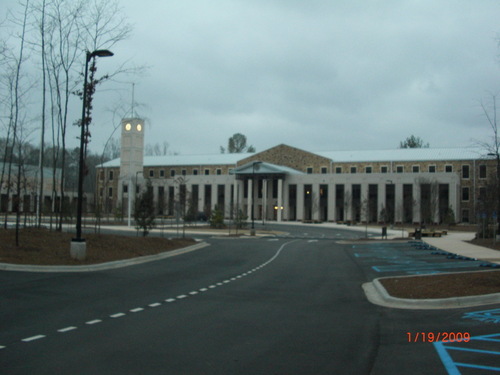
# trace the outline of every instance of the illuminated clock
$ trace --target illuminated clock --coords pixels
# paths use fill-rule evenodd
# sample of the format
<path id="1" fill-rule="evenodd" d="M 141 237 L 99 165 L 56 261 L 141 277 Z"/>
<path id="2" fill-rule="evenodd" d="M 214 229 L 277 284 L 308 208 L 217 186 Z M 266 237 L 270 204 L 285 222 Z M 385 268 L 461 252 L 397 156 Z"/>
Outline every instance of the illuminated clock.
<path id="1" fill-rule="evenodd" d="M 128 131 L 132 130 L 131 129 L 131 124 L 129 123 L 128 122 L 125 126 L 125 130 Z"/>
<path id="2" fill-rule="evenodd" d="M 142 125 L 141 124 L 137 124 L 137 127 L 136 128 L 139 133 L 142 129 Z"/>

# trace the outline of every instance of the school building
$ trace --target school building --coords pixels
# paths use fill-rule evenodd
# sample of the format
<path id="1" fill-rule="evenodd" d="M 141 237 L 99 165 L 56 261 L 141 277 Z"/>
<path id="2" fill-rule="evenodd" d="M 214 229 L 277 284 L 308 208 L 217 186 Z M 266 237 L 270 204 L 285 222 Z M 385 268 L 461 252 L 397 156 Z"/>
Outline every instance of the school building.
<path id="1" fill-rule="evenodd" d="M 121 157 L 98 166 L 96 198 L 108 213 L 120 208 L 126 217 L 140 189 L 145 187 L 147 179 L 153 192 L 157 214 L 174 216 L 190 204 L 194 204 L 197 211 L 209 213 L 216 205 L 223 210 L 227 219 L 240 209 L 249 219 L 253 216 L 256 220 L 411 223 L 474 222 L 489 209 L 484 203 L 488 185 L 496 172 L 497 164 L 496 158 L 477 148 L 365 150 L 359 151 L 309 151 L 282 144 L 257 153 L 235 154 L 144 156 L 144 128 L 142 119 L 132 118 L 122 120 Z"/>

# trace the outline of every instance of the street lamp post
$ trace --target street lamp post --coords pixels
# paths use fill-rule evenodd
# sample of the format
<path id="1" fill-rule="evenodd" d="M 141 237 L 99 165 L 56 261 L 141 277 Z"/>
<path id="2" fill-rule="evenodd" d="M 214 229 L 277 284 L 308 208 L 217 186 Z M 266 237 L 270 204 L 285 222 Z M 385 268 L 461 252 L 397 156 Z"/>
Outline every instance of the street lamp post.
<path id="1" fill-rule="evenodd" d="M 91 59 L 97 57 L 106 57 L 113 56 L 112 52 L 108 50 L 96 50 L 92 52 L 86 51 L 86 58 L 84 76 L 82 113 L 80 141 L 79 164 L 78 192 L 77 207 L 76 238 L 72 239 L 71 248 L 71 256 L 79 260 L 83 260 L 86 255 L 86 248 L 85 239 L 82 238 L 82 224 L 83 190 L 84 171 L 85 167 L 84 153 L 86 122 L 87 96 L 88 65 Z"/>

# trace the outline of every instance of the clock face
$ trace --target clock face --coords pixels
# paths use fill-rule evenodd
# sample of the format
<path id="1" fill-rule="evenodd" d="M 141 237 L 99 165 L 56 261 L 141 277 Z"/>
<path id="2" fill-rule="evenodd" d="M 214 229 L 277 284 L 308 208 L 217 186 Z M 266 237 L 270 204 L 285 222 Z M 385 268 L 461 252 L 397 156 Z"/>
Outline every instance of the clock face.
<path id="1" fill-rule="evenodd" d="M 139 133 L 142 129 L 142 125 L 141 124 L 137 124 L 137 127 L 136 128 Z"/>
<path id="2" fill-rule="evenodd" d="M 125 130 L 128 131 L 132 130 L 131 129 L 131 124 L 129 123 L 128 122 L 125 126 Z"/>

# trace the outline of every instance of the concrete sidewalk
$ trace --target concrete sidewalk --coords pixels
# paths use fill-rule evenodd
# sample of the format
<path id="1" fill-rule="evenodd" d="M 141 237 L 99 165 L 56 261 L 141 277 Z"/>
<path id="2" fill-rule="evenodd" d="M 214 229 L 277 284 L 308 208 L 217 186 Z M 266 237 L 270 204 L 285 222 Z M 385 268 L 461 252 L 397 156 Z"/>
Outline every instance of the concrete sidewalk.
<path id="1" fill-rule="evenodd" d="M 493 263 L 500 264 L 500 251 L 480 246 L 474 245 L 464 241 L 469 241 L 475 238 L 475 233 L 469 232 L 450 232 L 446 235 L 441 237 L 435 237 L 423 238 L 423 241 L 432 246 L 448 252 Z"/>

